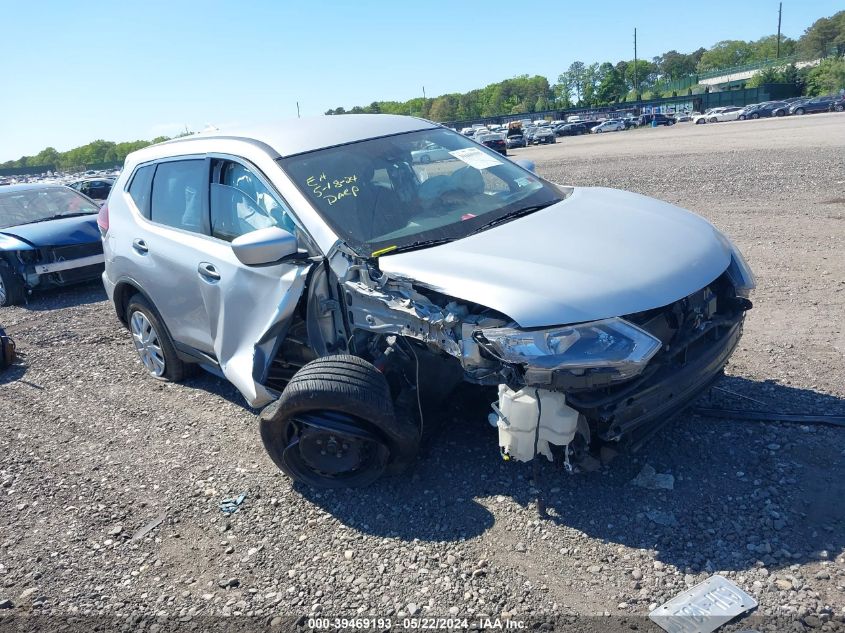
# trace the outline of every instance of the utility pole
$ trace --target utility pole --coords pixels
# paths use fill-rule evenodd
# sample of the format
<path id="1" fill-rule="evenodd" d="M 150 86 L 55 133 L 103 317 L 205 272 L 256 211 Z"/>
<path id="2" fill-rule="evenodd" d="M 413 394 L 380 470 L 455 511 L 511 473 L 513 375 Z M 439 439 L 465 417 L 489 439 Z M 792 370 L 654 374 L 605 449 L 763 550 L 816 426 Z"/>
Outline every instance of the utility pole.
<path id="1" fill-rule="evenodd" d="M 426 98 L 425 92 L 425 88 L 426 87 L 422 86 L 423 99 L 425 100 Z"/>
<path id="2" fill-rule="evenodd" d="M 779 5 L 778 28 L 777 35 L 777 46 L 776 59 L 779 59 L 780 52 L 781 30 L 782 6 L 782 2 L 780 2 Z"/>
<path id="3" fill-rule="evenodd" d="M 638 67 L 637 58 L 637 30 L 638 29 L 634 28 L 634 93 L 635 101 L 638 97 L 638 72 L 637 65 Z"/>
<path id="4" fill-rule="evenodd" d="M 298 100 L 296 103 L 297 109 L 297 117 L 300 118 L 300 108 Z"/>

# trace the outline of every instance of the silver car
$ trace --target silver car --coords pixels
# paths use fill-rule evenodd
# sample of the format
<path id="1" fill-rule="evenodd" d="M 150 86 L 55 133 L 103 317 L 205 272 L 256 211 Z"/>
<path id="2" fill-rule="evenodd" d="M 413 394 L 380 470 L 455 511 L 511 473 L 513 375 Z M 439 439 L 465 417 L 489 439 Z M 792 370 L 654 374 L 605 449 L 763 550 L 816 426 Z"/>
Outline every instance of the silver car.
<path id="1" fill-rule="evenodd" d="M 458 133 L 418 118 L 383 115 L 352 115 L 304 119 L 261 129 L 204 133 L 159 144 L 131 154 L 99 218 L 106 260 L 103 281 L 119 317 L 129 330 L 145 372 L 155 379 L 179 381 L 197 365 L 230 381 L 252 407 L 263 407 L 260 426 L 263 443 L 275 463 L 295 480 L 322 487 L 363 485 L 412 463 L 432 407 L 459 387 L 494 400 L 489 414 L 503 458 L 527 462 L 539 454 L 572 468 L 603 443 L 639 437 L 686 406 L 718 377 L 738 342 L 754 279 L 741 254 L 724 235 L 699 216 L 663 202 L 615 189 L 559 186 Z M 414 159 L 421 147 L 449 157 L 428 165 Z"/>

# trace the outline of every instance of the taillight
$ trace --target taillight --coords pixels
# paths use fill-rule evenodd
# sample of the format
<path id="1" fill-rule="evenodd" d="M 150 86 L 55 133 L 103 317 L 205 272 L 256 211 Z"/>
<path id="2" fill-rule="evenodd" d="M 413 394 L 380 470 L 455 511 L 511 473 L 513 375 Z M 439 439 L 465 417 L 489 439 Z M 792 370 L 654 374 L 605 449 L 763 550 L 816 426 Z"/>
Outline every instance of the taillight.
<path id="1" fill-rule="evenodd" d="M 109 227 L 109 214 L 108 203 L 106 200 L 101 206 L 98 213 L 97 222 L 102 238 L 107 234 Z"/>

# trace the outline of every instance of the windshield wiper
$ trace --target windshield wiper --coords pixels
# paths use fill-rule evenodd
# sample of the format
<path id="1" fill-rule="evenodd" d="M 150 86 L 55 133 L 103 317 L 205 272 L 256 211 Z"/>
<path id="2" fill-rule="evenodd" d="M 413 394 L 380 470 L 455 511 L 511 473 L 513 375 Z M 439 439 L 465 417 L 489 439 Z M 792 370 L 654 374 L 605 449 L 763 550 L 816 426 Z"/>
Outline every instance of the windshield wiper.
<path id="1" fill-rule="evenodd" d="M 43 222 L 48 221 L 65 218 L 78 217 L 88 215 L 96 214 L 98 211 L 90 211 L 86 212 L 79 212 L 67 214 L 59 214 L 51 216 L 20 223 L 15 225 L 16 226 L 24 225 Z"/>
<path id="2" fill-rule="evenodd" d="M 474 230 L 471 235 L 484 231 L 493 227 L 530 214 L 543 209 L 559 202 L 559 200 L 555 200 L 549 202 L 523 207 L 510 212 L 487 223 Z"/>
<path id="3" fill-rule="evenodd" d="M 377 250 L 372 252 L 371 257 L 378 257 L 384 255 L 388 255 L 422 249 L 431 247 L 451 242 L 456 238 L 436 238 L 438 239 L 421 240 L 399 246 L 392 246 Z"/>

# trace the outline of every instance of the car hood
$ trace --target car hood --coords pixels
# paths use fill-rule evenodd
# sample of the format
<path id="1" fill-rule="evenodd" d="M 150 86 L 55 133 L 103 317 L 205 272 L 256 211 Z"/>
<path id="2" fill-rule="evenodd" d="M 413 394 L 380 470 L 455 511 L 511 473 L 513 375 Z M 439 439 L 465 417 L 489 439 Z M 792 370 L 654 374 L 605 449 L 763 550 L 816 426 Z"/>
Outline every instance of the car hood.
<path id="1" fill-rule="evenodd" d="M 12 237 L 36 248 L 52 246 L 63 246 L 100 241 L 100 234 L 96 223 L 97 213 L 83 216 L 72 217 L 21 225 L 0 229 L 0 235 Z"/>
<path id="2" fill-rule="evenodd" d="M 606 188 L 575 188 L 568 198 L 550 207 L 461 240 L 418 251 L 382 257 L 378 263 L 384 272 L 413 280 L 445 294 L 497 310 L 524 327 L 550 326 L 608 318 L 665 306 L 709 284 L 728 268 L 731 257 L 728 242 L 703 218 L 673 205 L 637 194 Z"/>

